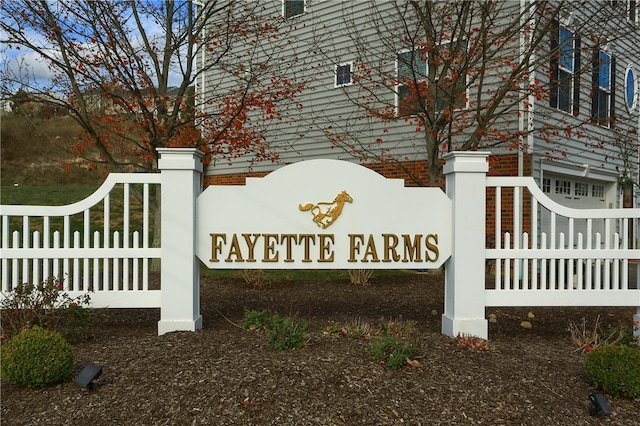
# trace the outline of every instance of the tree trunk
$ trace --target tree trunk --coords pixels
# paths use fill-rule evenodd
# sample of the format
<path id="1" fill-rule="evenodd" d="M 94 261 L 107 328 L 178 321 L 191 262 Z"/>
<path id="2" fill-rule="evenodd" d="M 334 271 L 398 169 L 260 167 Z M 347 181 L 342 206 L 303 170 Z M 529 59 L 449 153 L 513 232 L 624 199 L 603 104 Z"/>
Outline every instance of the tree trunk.
<path id="1" fill-rule="evenodd" d="M 150 202 L 150 213 L 152 217 L 152 238 L 151 247 L 160 247 L 161 241 L 161 190 L 162 189 L 158 188 Z M 151 271 L 156 272 L 160 272 L 161 259 L 157 258 L 153 258 L 151 264 Z"/>

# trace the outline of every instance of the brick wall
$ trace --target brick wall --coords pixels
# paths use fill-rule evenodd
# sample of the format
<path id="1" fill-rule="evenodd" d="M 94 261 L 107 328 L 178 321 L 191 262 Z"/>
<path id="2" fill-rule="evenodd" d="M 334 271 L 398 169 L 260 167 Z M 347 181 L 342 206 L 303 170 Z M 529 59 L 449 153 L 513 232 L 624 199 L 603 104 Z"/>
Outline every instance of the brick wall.
<path id="1" fill-rule="evenodd" d="M 513 155 L 494 156 L 489 158 L 490 166 L 488 176 L 518 176 L 518 154 Z M 513 223 L 514 217 L 513 213 L 514 193 L 512 189 L 503 188 L 501 192 L 501 228 L 502 234 L 509 231 L 513 236 Z M 486 229 L 487 247 L 495 247 L 495 242 L 496 219 L 495 210 L 496 206 L 495 189 L 488 187 L 486 200 L 487 212 Z M 522 193 L 522 205 L 523 221 L 521 231 L 525 231 L 531 234 L 531 197 L 529 192 L 525 190 Z M 529 154 L 525 154 L 523 164 L 523 176 L 532 176 L 532 156 Z"/>
<path id="2" fill-rule="evenodd" d="M 217 175 L 205 176 L 203 183 L 204 188 L 210 185 L 246 185 L 246 177 L 262 177 L 266 176 L 269 172 L 262 172 L 260 173 L 237 174 L 221 175 Z"/>

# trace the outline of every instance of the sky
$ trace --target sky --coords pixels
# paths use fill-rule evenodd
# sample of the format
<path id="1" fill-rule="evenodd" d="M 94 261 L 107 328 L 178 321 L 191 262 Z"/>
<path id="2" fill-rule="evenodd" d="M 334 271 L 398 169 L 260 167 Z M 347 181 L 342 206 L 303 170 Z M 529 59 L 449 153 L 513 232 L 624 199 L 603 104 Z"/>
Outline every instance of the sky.
<path id="1" fill-rule="evenodd" d="M 13 48 L 4 43 L 0 44 L 0 65 L 2 72 L 8 71 L 16 76 L 23 78 L 27 78 L 35 82 L 39 85 L 48 86 L 51 82 L 53 75 L 47 63 L 37 53 L 23 49 L 19 49 Z M 144 24 L 147 31 L 151 34 L 161 34 L 161 28 L 154 22 L 147 20 Z M 180 77 L 176 74 L 170 77 L 170 84 L 176 85 L 180 83 Z M 42 37 L 36 33 L 27 33 L 29 40 L 37 40 Z M 6 34 L 0 29 L 0 40 L 6 40 Z M 20 87 L 14 87 L 11 91 L 16 91 Z"/>

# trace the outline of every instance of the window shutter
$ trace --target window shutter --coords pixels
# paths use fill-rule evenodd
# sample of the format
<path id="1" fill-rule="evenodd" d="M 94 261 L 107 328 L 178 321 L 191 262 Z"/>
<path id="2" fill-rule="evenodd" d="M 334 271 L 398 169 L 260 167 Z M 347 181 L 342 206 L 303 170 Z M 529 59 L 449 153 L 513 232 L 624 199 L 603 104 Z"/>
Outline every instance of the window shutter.
<path id="1" fill-rule="evenodd" d="M 558 59 L 559 53 L 558 49 L 559 45 L 559 22 L 555 20 L 551 22 L 550 59 L 550 70 L 549 74 L 550 80 L 550 107 L 557 108 L 558 104 L 558 88 L 559 68 L 558 70 L 559 63 Z"/>
<path id="2" fill-rule="evenodd" d="M 573 106 L 573 116 L 579 116 L 580 98 L 580 91 L 581 69 L 581 37 L 576 37 L 574 43 L 574 77 Z"/>
<path id="3" fill-rule="evenodd" d="M 616 118 L 615 112 L 616 98 L 615 93 L 616 95 L 616 62 L 615 57 L 611 57 L 610 71 L 611 85 L 610 90 L 611 88 L 610 103 L 610 123 L 611 127 L 614 127 Z"/>
<path id="4" fill-rule="evenodd" d="M 599 103 L 598 105 L 599 99 L 598 93 L 599 81 L 599 49 L 596 45 L 593 50 L 592 59 L 592 77 L 591 100 L 591 122 L 596 123 L 598 119 Z"/>

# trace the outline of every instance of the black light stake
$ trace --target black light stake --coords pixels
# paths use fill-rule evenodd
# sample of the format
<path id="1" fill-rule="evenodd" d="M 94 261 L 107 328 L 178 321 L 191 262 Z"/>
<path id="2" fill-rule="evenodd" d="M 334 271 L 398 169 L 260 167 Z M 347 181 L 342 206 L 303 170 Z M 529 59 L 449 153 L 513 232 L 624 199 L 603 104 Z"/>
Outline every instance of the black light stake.
<path id="1" fill-rule="evenodd" d="M 93 381 L 99 377 L 102 373 L 102 367 L 99 366 L 93 363 L 88 363 L 83 369 L 77 377 L 75 381 L 78 385 L 88 389 L 92 387 Z"/>
<path id="2" fill-rule="evenodd" d="M 611 410 L 603 394 L 599 392 L 595 392 L 589 395 L 589 399 L 593 404 L 590 410 L 590 415 L 594 416 L 601 413 L 608 418 L 611 414 Z"/>

